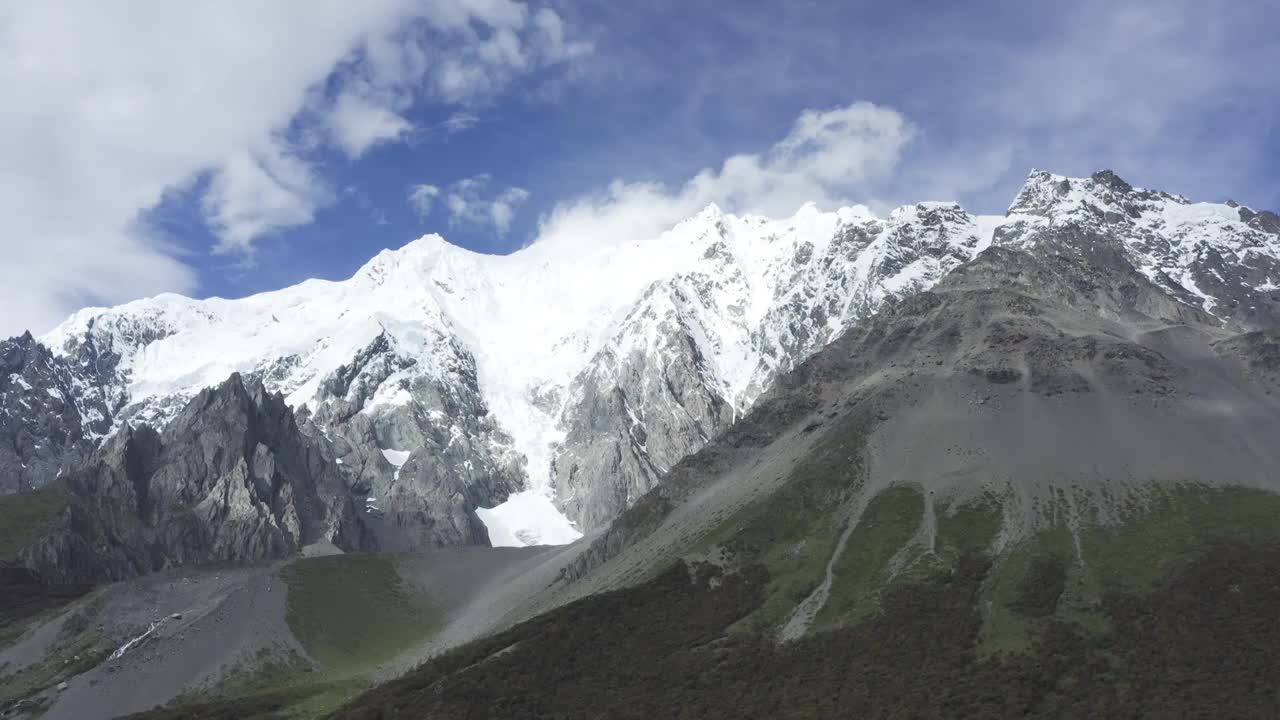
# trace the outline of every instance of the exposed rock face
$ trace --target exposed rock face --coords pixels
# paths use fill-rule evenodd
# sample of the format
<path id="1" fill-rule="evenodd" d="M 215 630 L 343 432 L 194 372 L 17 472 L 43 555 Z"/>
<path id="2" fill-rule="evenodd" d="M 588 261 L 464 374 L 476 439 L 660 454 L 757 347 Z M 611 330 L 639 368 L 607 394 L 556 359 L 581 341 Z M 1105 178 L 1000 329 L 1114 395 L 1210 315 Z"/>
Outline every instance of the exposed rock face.
<path id="1" fill-rule="evenodd" d="M 996 498 L 1003 504 L 1000 535 L 993 540 L 994 553 L 1055 522 L 1072 530 L 1089 523 L 1121 523 L 1160 490 L 1188 484 L 1254 487 L 1280 493 L 1280 445 L 1273 441 L 1280 424 L 1280 338 L 1274 330 L 1235 334 L 1214 316 L 1179 299 L 1132 265 L 1127 254 L 1100 236 L 1065 227 L 1042 235 L 1034 249 L 994 246 L 957 268 L 931 289 L 892 302 L 779 379 L 733 427 L 672 468 L 662 483 L 591 540 L 562 570 L 569 598 L 647 577 L 668 558 L 706 553 L 706 538 L 731 534 L 750 503 L 764 513 L 782 488 L 817 487 L 803 513 L 846 512 L 854 523 L 868 499 L 894 483 L 923 488 L 928 508 Z M 803 544 L 781 527 L 777 535 L 791 552 Z M 758 553 L 758 543 L 781 542 L 766 534 L 743 544 Z"/>
<path id="2" fill-rule="evenodd" d="M 24 491 L 42 485 L 57 474 L 65 461 L 73 461 L 92 450 L 93 439 L 106 433 L 111 428 L 111 409 L 101 394 L 81 383 L 63 358 L 55 356 L 28 333 L 0 343 L 0 494 Z"/>
<path id="3" fill-rule="evenodd" d="M 313 432 L 327 435 L 342 466 L 352 476 L 352 490 L 364 505 L 365 522 L 380 550 L 402 550 L 433 545 L 488 544 L 488 532 L 475 513 L 476 508 L 496 506 L 521 487 L 523 468 L 519 458 L 508 450 L 510 440 L 495 427 L 478 388 L 474 359 L 460 347 L 453 348 L 449 383 L 414 371 L 417 359 L 398 350 L 396 341 L 383 332 L 351 362 L 327 376 L 310 422 Z"/>
<path id="4" fill-rule="evenodd" d="M 568 430 L 563 447 L 553 462 L 558 496 L 567 514 L 585 528 L 601 527 L 655 486 L 672 465 L 696 450 L 733 421 L 733 409 L 707 367 L 707 361 L 691 338 L 694 331 L 673 313 L 662 324 L 663 332 L 647 353 L 636 348 L 620 357 L 610 353 L 600 358 L 596 370 L 579 378 L 572 389 L 573 400 L 563 415 Z"/>
<path id="5" fill-rule="evenodd" d="M 1008 211 L 1007 223 L 997 231 L 995 242 L 1030 250 L 1047 244 L 1060 248 L 1068 245 L 1079 253 L 1120 252 L 1139 272 L 1181 302 L 1203 310 L 1224 322 L 1244 330 L 1280 325 L 1280 224 L 1272 212 L 1257 212 L 1245 207 L 1208 203 L 1193 203 L 1185 198 L 1163 192 L 1134 188 L 1107 170 L 1085 179 L 1068 178 L 1034 171 Z"/>
<path id="6" fill-rule="evenodd" d="M 306 544 L 325 538 L 345 547 L 360 547 L 363 531 L 336 462 L 320 444 L 301 433 L 284 398 L 234 374 L 229 380 L 196 396 L 162 433 L 145 426 L 123 428 L 84 463 L 63 475 L 72 498 L 58 531 L 23 552 L 23 562 L 49 576 L 66 580 L 114 580 L 176 565 L 218 562 L 247 562 L 288 556 Z"/>
<path id="7" fill-rule="evenodd" d="M 558 500 L 568 515 L 586 530 L 603 526 L 660 482 L 670 468 L 731 426 L 777 378 L 888 302 L 922 291 L 984 248 L 990 240 L 973 217 L 953 203 L 924 203 L 895 210 L 886 221 L 862 212 L 844 213 L 828 233 L 817 238 L 798 236 L 773 238 L 766 285 L 753 272 L 751 254 L 731 241 L 721 221 L 710 225 L 718 235 L 694 270 L 650 287 L 587 369 L 572 383 L 560 420 L 567 433 L 552 463 Z M 764 284 L 771 292 L 765 301 L 752 300 L 754 287 Z"/>
<path id="8" fill-rule="evenodd" d="M 1246 333 L 1229 338 L 1215 344 L 1214 349 L 1221 355 L 1235 360 L 1240 363 L 1245 372 L 1260 385 L 1265 393 L 1280 392 L 1280 330 L 1273 329 Z"/>

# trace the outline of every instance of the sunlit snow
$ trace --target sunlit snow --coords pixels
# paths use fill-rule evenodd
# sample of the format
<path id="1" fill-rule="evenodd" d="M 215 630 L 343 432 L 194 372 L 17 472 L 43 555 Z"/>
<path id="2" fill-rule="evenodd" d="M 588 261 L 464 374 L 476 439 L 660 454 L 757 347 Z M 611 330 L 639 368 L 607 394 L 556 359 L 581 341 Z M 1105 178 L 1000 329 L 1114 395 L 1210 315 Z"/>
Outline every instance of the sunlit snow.
<path id="1" fill-rule="evenodd" d="M 346 282 L 311 280 L 290 288 L 236 300 L 194 300 L 170 294 L 113 308 L 82 310 L 43 339 L 58 352 L 89 330 L 108 335 L 128 373 L 130 398 L 189 396 L 235 372 L 258 372 L 285 358 L 289 363 L 272 381 L 294 407 L 315 402 L 323 380 L 383 334 L 398 356 L 413 359 L 412 369 L 398 371 L 379 385 L 362 412 L 375 413 L 415 402 L 408 389 L 417 377 L 462 382 L 456 374 L 472 357 L 482 397 L 497 424 L 511 439 L 510 450 L 527 460 L 528 488 L 497 507 L 479 511 L 496 546 L 570 542 L 581 535 L 553 504 L 549 471 L 554 450 L 566 435 L 558 420 L 573 380 L 609 342 L 652 343 L 656 328 L 619 338 L 618 327 L 654 283 L 665 280 L 681 292 L 657 294 L 649 301 L 673 306 L 654 309 L 683 314 L 703 351 L 710 379 L 737 412 L 744 412 L 762 389 L 770 368 L 752 334 L 788 292 L 793 258 L 802 247 L 821 253 L 841 226 L 883 224 L 861 205 L 826 213 L 809 204 L 787 219 L 728 215 L 714 205 L 645 242 L 552 238 L 506 256 L 476 254 L 430 234 L 397 250 L 382 251 Z M 871 262 L 848 269 L 855 282 L 878 284 Z M 908 284 L 936 280 L 939 269 L 932 264 L 912 269 Z M 697 293 L 691 270 L 716 280 L 708 294 Z M 407 450 L 383 451 L 397 471 L 407 457 Z M 859 302 L 877 302 L 887 291 L 881 288 Z M 677 298 L 696 295 L 697 305 L 680 304 Z M 137 329 L 146 328 L 150 341 L 136 340 Z"/>
<path id="2" fill-rule="evenodd" d="M 395 250 L 382 251 L 345 282 L 310 280 L 283 290 L 243 298 L 194 300 L 169 294 L 116 307 L 83 309 L 40 340 L 57 353 L 69 353 L 88 332 L 118 355 L 130 403 L 156 399 L 155 413 L 171 415 L 202 388 L 220 383 L 232 372 L 259 373 L 295 407 L 322 401 L 321 383 L 382 335 L 405 364 L 380 382 L 361 410 L 374 415 L 415 403 L 412 391 L 423 379 L 458 388 L 475 380 L 491 420 L 511 441 L 492 451 L 526 460 L 528 488 L 497 507 L 479 511 L 495 545 L 568 542 L 580 535 L 555 506 L 550 473 L 552 457 L 566 436 L 559 418 L 572 399 L 575 378 L 604 356 L 648 351 L 659 342 L 659 323 L 676 317 L 699 347 L 706 380 L 738 414 L 746 412 L 782 362 L 762 348 L 777 347 L 791 329 L 770 320 L 780 307 L 829 307 L 833 310 L 812 333 L 828 341 L 889 297 L 925 289 L 960 262 L 989 246 L 999 226 L 1010 224 L 1046 225 L 1077 212 L 1093 218 L 1097 203 L 1084 182 L 1038 172 L 1005 216 L 970 216 L 951 203 L 918 203 L 880 218 L 861 205 L 826 213 L 809 204 L 787 219 L 730 215 L 712 205 L 657 237 L 641 242 L 603 237 L 549 238 L 506 256 L 475 254 L 431 234 Z M 1259 245 L 1229 207 L 1165 196 L 1134 220 L 1139 227 L 1157 228 L 1173 242 L 1160 256 L 1132 246 L 1134 266 L 1152 278 L 1175 277 L 1212 312 L 1214 303 L 1183 269 L 1207 245 L 1233 252 L 1280 255 L 1275 245 Z M 943 239 L 955 253 L 905 253 L 896 233 L 917 239 L 939 231 L 937 213 L 948 214 Z M 842 231 L 866 232 L 856 251 L 824 257 Z M 456 439 L 460 427 L 434 409 L 426 416 Z M 831 260 L 830 267 L 803 268 L 794 259 L 805 253 Z M 397 472 L 414 448 L 382 451 Z M 631 313 L 643 305 L 656 321 L 626 325 Z M 627 406 L 637 423 L 649 410 Z"/>
<path id="3" fill-rule="evenodd" d="M 583 536 L 554 505 L 549 495 L 537 490 L 528 490 L 511 495 L 507 501 L 491 509 L 481 508 L 476 512 L 488 530 L 491 544 L 496 547 L 516 547 L 534 545 L 557 545 L 571 542 Z"/>
<path id="4" fill-rule="evenodd" d="M 381 452 L 385 459 L 393 466 L 398 469 L 402 467 L 411 455 L 410 451 L 397 450 L 393 449 L 382 449 Z"/>

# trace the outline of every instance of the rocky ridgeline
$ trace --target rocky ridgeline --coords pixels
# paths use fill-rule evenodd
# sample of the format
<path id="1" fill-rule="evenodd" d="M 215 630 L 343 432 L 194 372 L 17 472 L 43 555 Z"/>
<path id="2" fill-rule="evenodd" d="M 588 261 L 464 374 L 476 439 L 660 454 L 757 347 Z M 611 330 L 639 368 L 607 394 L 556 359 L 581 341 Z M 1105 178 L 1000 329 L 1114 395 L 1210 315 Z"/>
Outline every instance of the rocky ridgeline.
<path id="1" fill-rule="evenodd" d="M 499 393 L 476 359 L 494 359 L 456 311 L 463 296 L 480 292 L 484 259 L 438 244 L 379 257 L 346 284 L 333 284 L 339 316 L 413 290 L 412 323 L 373 314 L 374 331 L 346 350 L 346 338 L 321 337 L 303 353 L 272 353 L 255 359 L 255 371 L 212 390 L 139 375 L 139 358 L 175 338 L 233 326 L 242 306 L 168 298 L 82 313 L 50 337 L 51 350 L 27 334 L 0 346 L 0 492 L 29 489 L 62 474 L 76 497 L 62 534 L 31 553 L 41 565 L 101 562 L 111 577 L 184 562 L 276 556 L 321 538 L 366 549 L 406 549 L 437 544 L 485 544 L 489 535 L 476 513 L 543 477 L 564 513 L 584 531 L 602 527 L 667 478 L 671 468 L 734 425 L 779 378 L 884 307 L 927 291 L 940 281 L 992 285 L 1020 277 L 1115 319 L 1129 313 L 1250 332 L 1280 325 L 1280 218 L 1241 206 L 1190 202 L 1179 196 L 1132 187 L 1110 172 L 1069 179 L 1034 171 L 1004 217 L 973 216 L 953 203 L 920 203 L 880 218 L 859 207 L 823 214 L 810 207 L 783 222 L 727 215 L 712 207 L 675 228 L 670 247 L 698 250 L 685 265 L 650 282 L 611 318 L 593 317 L 589 328 L 555 340 L 555 352 L 594 347 L 564 379 Z M 320 301 L 312 287 L 285 291 L 253 336 L 297 331 L 277 316 Z M 1022 251 L 1042 264 L 1023 275 L 992 275 L 973 259 L 1003 250 Z M 220 436 L 221 456 L 203 436 L 202 422 L 239 427 Z M 1236 343 L 1259 358 L 1257 372 L 1272 375 L 1264 341 Z M 235 393 L 254 402 L 209 403 L 210 394 Z"/>

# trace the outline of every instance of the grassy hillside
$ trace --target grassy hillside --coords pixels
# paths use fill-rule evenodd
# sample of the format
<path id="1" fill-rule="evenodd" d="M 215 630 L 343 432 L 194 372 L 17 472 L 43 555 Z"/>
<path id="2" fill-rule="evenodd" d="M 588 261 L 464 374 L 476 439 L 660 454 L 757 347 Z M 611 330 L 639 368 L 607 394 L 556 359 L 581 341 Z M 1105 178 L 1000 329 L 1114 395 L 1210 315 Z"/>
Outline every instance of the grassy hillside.
<path id="1" fill-rule="evenodd" d="M 36 575 L 12 564 L 20 550 L 36 539 L 48 529 L 67 503 L 66 489 L 57 481 L 40 490 L 14 495 L 0 496 L 0 647 L 4 647 L 16 640 L 35 619 L 57 610 L 90 590 L 86 585 L 46 585 Z"/>
<path id="2" fill-rule="evenodd" d="M 1155 496 L 1148 507 L 1114 526 L 1051 526 L 998 553 L 990 551 L 999 529 L 998 500 L 984 499 L 939 512 L 935 545 L 914 553 L 925 504 L 913 487 L 895 487 L 872 499 L 849 541 L 850 555 L 837 559 L 831 595 L 814 629 L 798 641 L 779 644 L 773 634 L 746 620 L 769 609 L 775 593 L 788 582 L 767 567 L 775 553 L 760 547 L 759 559 L 724 575 L 714 566 L 676 567 L 643 586 L 583 600 L 436 659 L 403 679 L 372 690 L 332 716 L 353 719 L 429 717 L 591 718 L 606 710 L 610 718 L 1019 717 L 1276 717 L 1280 701 L 1268 673 L 1280 657 L 1280 497 L 1255 491 L 1188 486 Z M 827 521 L 814 514 L 807 526 L 829 536 Z M 745 527 L 744 535 L 759 539 L 760 528 Z"/>
<path id="3" fill-rule="evenodd" d="M 1026 651 L 989 658 L 978 651 L 983 620 L 980 600 L 992 563 L 978 556 L 962 556 L 951 572 L 892 586 L 885 592 L 879 611 L 863 620 L 780 646 L 759 637 L 726 639 L 721 633 L 755 603 L 767 578 L 761 573 L 741 574 L 716 587 L 691 585 L 681 567 L 640 588 L 589 598 L 432 662 L 403 679 L 375 689 L 334 714 L 335 718 L 373 719 L 438 717 L 583 718 L 606 716 L 613 718 L 1020 717 L 1273 717 L 1280 708 L 1267 670 L 1280 662 L 1280 626 L 1273 613 L 1280 598 L 1280 550 L 1222 544 L 1161 579 L 1156 591 L 1107 593 L 1098 611 L 1111 628 L 1098 635 L 1066 621 L 1044 620 Z M 1018 610 L 1045 620 L 1040 608 L 1025 606 Z"/>
<path id="4" fill-rule="evenodd" d="M 57 516 L 68 504 L 67 491 L 61 482 L 55 481 L 36 491 L 0 496 L 0 563 L 14 561 L 21 550 L 48 530 Z"/>
<path id="5" fill-rule="evenodd" d="M 358 670 L 370 667 L 416 645 L 435 630 L 438 620 L 433 609 L 425 599 L 410 592 L 396 571 L 394 557 L 352 554 L 305 559 L 294 563 L 284 570 L 284 577 L 289 587 L 288 622 L 293 633 L 313 659 L 333 670 Z"/>
<path id="6" fill-rule="evenodd" d="M 1004 530 L 1005 499 L 992 494 L 957 500 L 933 498 L 916 485 L 890 486 L 855 509 L 856 468 L 832 462 L 810 470 L 780 493 L 731 517 L 709 542 L 724 551 L 717 564 L 675 562 L 643 585 L 586 598 L 440 656 L 400 679 L 369 690 L 337 710 L 333 705 L 358 685 L 277 683 L 237 698 L 178 708 L 144 717 L 375 718 L 701 718 L 930 717 L 1019 718 L 1084 717 L 1277 717 L 1280 701 L 1268 672 L 1280 662 L 1280 496 L 1255 490 L 1187 485 L 1157 490 L 1105 524 L 1096 509 L 1070 522 L 1068 514 L 1012 541 Z M 331 663 L 368 663 L 410 640 L 397 634 L 432 615 L 400 590 L 393 569 L 376 557 L 349 556 L 299 563 L 290 573 L 290 623 L 310 653 Z M 809 630 L 797 640 L 779 643 L 779 630 L 824 579 L 829 563 L 834 578 Z"/>

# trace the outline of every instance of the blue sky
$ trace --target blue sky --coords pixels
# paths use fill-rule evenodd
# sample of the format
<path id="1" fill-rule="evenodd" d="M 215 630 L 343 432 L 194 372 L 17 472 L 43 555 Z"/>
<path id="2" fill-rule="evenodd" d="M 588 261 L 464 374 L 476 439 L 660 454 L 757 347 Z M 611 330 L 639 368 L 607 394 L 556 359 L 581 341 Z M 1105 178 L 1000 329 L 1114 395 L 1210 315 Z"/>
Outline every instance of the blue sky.
<path id="1" fill-rule="evenodd" d="M 1280 207 L 1280 85 L 1268 77 L 1280 63 L 1280 11 L 1270 2 L 888 3 L 766 2 L 519 3 L 508 0 L 375 0 L 367 3 L 229 2 L 197 9 L 151 2 L 15 4 L 0 11 L 0 92 L 21 110 L 0 117 L 0 244 L 11 262 L 0 273 L 4 333 L 46 329 L 78 306 L 118 302 L 163 291 L 236 297 L 316 277 L 344 279 L 375 253 L 433 231 L 477 252 L 508 252 L 550 234 L 651 233 L 710 200 L 736 211 L 788 213 L 807 199 L 826 206 L 859 201 L 879 210 L 922 199 L 957 199 L 974 211 L 1001 213 L 1032 166 L 1072 175 L 1110 167 L 1132 182 L 1207 200 L 1235 199 L 1257 207 Z"/>

